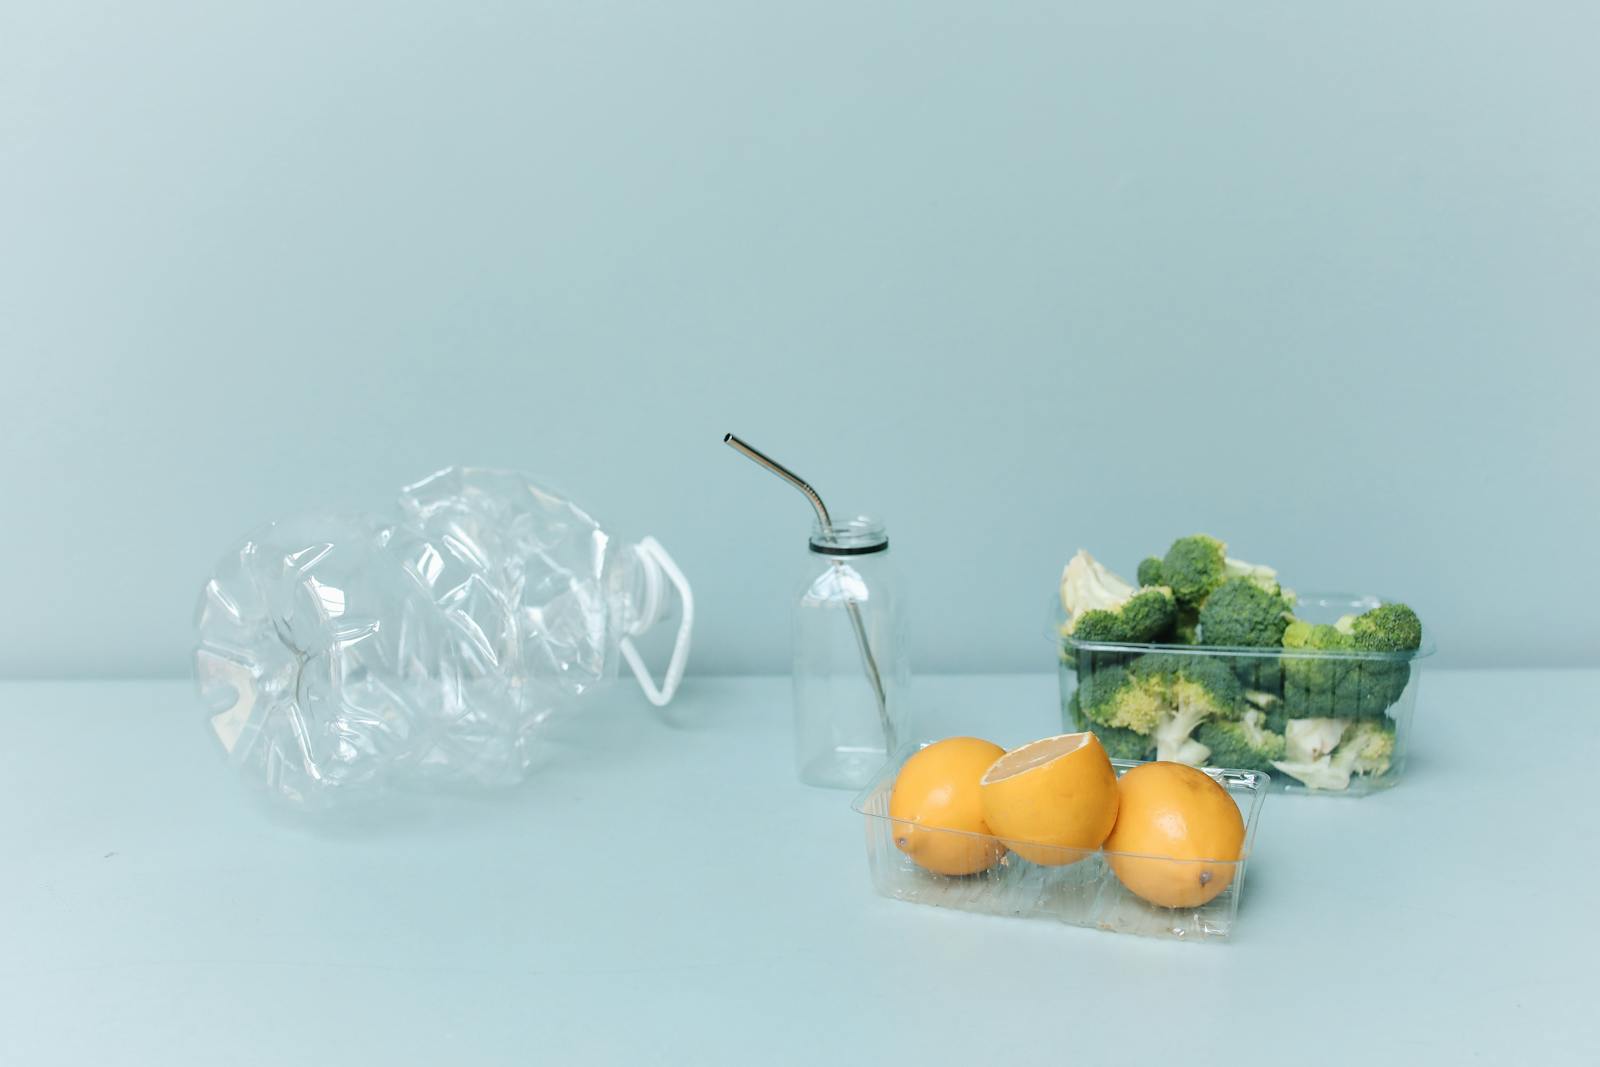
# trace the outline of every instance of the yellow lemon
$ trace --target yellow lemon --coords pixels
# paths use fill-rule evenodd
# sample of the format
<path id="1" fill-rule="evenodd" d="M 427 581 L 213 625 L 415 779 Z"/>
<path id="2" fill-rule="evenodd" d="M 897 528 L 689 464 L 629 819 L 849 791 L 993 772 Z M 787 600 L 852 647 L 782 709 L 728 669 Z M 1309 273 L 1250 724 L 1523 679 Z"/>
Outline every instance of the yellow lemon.
<path id="1" fill-rule="evenodd" d="M 1234 879 L 1246 829 L 1237 804 L 1222 786 L 1204 772 L 1180 763 L 1156 762 L 1129 769 L 1119 781 L 1120 809 L 1114 828 L 1105 843 L 1108 865 L 1126 888 L 1147 901 L 1165 907 L 1197 907 L 1218 896 Z M 1118 852 L 1139 854 L 1119 857 Z"/>
<path id="2" fill-rule="evenodd" d="M 1105 751 L 1093 733 L 1074 733 L 1036 741 L 1005 754 L 988 769 L 981 781 L 985 822 L 1013 851 L 1036 864 L 1061 867 L 1079 861 L 1100 847 L 1116 820 L 1118 805 L 1117 779 Z"/>
<path id="3" fill-rule="evenodd" d="M 943 875 L 967 875 L 986 870 L 1002 857 L 1006 848 L 991 837 L 984 821 L 979 779 L 1005 750 L 994 743 L 971 737 L 954 737 L 929 745 L 910 757 L 899 770 L 888 805 L 897 847 L 923 868 Z"/>

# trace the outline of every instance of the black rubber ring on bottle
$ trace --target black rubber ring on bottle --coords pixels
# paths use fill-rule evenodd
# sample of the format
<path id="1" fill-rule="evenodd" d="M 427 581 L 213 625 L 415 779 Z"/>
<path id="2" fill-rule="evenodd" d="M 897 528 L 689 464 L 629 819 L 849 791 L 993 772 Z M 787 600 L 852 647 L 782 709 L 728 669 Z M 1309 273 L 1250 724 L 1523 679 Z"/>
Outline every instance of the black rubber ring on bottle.
<path id="1" fill-rule="evenodd" d="M 840 546 L 823 544 L 813 541 L 808 541 L 808 546 L 810 550 L 819 554 L 834 556 L 855 556 L 872 554 L 884 551 L 890 546 L 886 537 L 881 543 L 863 546 Z"/>

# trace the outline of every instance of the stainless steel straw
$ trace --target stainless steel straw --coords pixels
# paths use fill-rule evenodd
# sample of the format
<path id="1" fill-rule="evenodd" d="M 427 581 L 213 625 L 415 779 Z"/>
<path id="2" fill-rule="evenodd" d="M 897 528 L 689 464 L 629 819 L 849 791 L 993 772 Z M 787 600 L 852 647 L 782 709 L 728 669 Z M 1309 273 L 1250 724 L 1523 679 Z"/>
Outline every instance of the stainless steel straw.
<path id="1" fill-rule="evenodd" d="M 892 723 L 888 715 L 885 692 L 876 659 L 871 649 L 857 600 L 846 596 L 846 607 L 866 675 L 874 695 L 887 750 L 893 752 L 897 746 Z M 828 511 L 820 496 L 809 484 L 787 468 L 731 433 L 724 435 L 724 442 L 755 462 L 791 484 L 806 496 L 816 512 L 825 536 L 831 539 L 833 535 L 833 524 Z M 832 565 L 842 570 L 843 563 L 835 558 Z"/>

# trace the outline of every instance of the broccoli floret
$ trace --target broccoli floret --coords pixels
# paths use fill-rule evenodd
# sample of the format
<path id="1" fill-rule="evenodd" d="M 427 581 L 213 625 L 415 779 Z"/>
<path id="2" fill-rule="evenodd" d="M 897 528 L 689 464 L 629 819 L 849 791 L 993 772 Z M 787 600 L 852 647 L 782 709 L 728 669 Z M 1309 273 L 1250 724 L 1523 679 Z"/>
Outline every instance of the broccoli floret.
<path id="1" fill-rule="evenodd" d="M 1130 760 L 1148 760 L 1154 752 L 1154 741 L 1150 737 L 1131 730 L 1105 726 L 1093 726 L 1092 729 L 1110 758 Z"/>
<path id="2" fill-rule="evenodd" d="M 1198 613 L 1194 610 L 1180 607 L 1177 612 L 1172 637 L 1174 643 L 1183 644 L 1199 644 L 1199 632 Z"/>
<path id="3" fill-rule="evenodd" d="M 1212 658 L 1164 653 L 1150 653 L 1137 658 L 1126 667 L 1111 667 L 1096 672 L 1082 683 L 1077 691 L 1082 712 L 1097 734 L 1103 726 L 1130 731 L 1145 737 L 1146 753 L 1153 742 L 1156 758 L 1203 766 L 1211 752 L 1208 747 L 1190 736 L 1201 723 L 1211 719 L 1237 719 L 1243 710 L 1243 695 L 1239 682 L 1227 666 Z"/>
<path id="4" fill-rule="evenodd" d="M 1242 710 L 1243 689 L 1226 664 L 1213 657 L 1161 652 L 1142 655 L 1130 665 L 1130 670 L 1139 675 L 1171 675 L 1178 699 L 1210 700 L 1225 717 L 1236 718 Z"/>
<path id="5" fill-rule="evenodd" d="M 1287 729 L 1288 715 L 1288 710 L 1285 704 L 1280 701 L 1276 706 L 1265 710 L 1265 724 L 1266 728 L 1278 733 L 1282 733 Z"/>
<path id="6" fill-rule="evenodd" d="M 1284 632 L 1290 620 L 1293 601 L 1274 588 L 1269 590 L 1247 578 L 1229 578 L 1208 597 L 1199 612 L 1200 638 L 1203 645 L 1280 648 Z M 1277 691 L 1282 687 L 1282 660 L 1276 653 L 1270 656 L 1233 656 L 1229 661 L 1244 684 L 1252 688 Z"/>
<path id="7" fill-rule="evenodd" d="M 1370 719 L 1359 721 L 1353 725 L 1333 754 L 1333 759 L 1345 762 L 1353 774 L 1381 775 L 1388 771 L 1392 763 L 1396 738 L 1395 729 L 1392 723 Z"/>
<path id="8" fill-rule="evenodd" d="M 1412 609 L 1400 602 L 1381 605 L 1353 618 L 1341 619 L 1337 626 L 1348 631 L 1352 648 L 1358 651 L 1384 654 L 1389 658 L 1360 660 L 1355 664 L 1357 715 L 1380 716 L 1400 698 L 1410 680 L 1409 657 L 1403 654 L 1414 652 L 1420 647 L 1422 635 L 1421 621 Z"/>
<path id="9" fill-rule="evenodd" d="M 1206 535 L 1195 535 L 1175 540 L 1162 561 L 1163 582 L 1171 588 L 1180 606 L 1196 610 L 1204 600 L 1224 579 L 1226 547 L 1222 542 Z"/>
<path id="10" fill-rule="evenodd" d="M 1269 592 L 1284 594 L 1292 603 L 1295 598 L 1293 591 L 1280 588 L 1275 569 L 1264 565 L 1251 564 L 1241 560 L 1226 558 L 1224 565 L 1226 579 L 1244 579 Z"/>
<path id="11" fill-rule="evenodd" d="M 1203 642 L 1209 645 L 1255 647 L 1281 647 L 1285 630 L 1289 623 L 1293 604 L 1275 590 L 1271 592 L 1247 578 L 1232 578 L 1225 581 L 1206 599 L 1199 612 L 1198 619 Z"/>
<path id="12" fill-rule="evenodd" d="M 1166 584 L 1163 577 L 1163 560 L 1158 557 L 1147 557 L 1139 563 L 1135 578 L 1141 586 L 1161 586 Z"/>
<path id="13" fill-rule="evenodd" d="M 1105 725 L 1092 721 L 1084 714 L 1080 698 L 1085 688 L 1074 689 L 1065 706 L 1067 718 L 1078 731 L 1090 730 L 1096 735 L 1109 757 L 1114 759 L 1143 760 L 1149 758 L 1155 744 L 1151 738 L 1134 730 Z M 1126 678 L 1126 673 L 1119 668 L 1111 668 L 1117 671 L 1119 678 Z"/>
<path id="14" fill-rule="evenodd" d="M 1197 732 L 1197 740 L 1211 749 L 1210 762 L 1214 766 L 1270 772 L 1273 768 L 1272 761 L 1282 759 L 1285 753 L 1285 740 L 1282 734 L 1267 728 L 1265 712 L 1252 708 L 1245 711 L 1238 721 L 1213 720 L 1202 723 Z"/>
<path id="15" fill-rule="evenodd" d="M 1226 544 L 1207 535 L 1198 534 L 1178 539 L 1172 544 L 1161 564 L 1162 583 L 1171 588 L 1180 607 L 1198 611 L 1208 596 L 1230 578 L 1243 578 L 1273 593 L 1279 592 L 1275 571 L 1271 568 L 1228 558 Z"/>
<path id="16" fill-rule="evenodd" d="M 1393 652 L 1415 651 L 1421 646 L 1422 626 L 1419 618 L 1411 608 L 1401 603 L 1386 603 L 1353 618 L 1347 628 L 1355 648 L 1362 651 Z"/>
<path id="17" fill-rule="evenodd" d="M 1291 716 L 1299 718 L 1325 717 L 1352 712 L 1358 702 L 1353 660 L 1346 656 L 1284 656 L 1282 663 L 1284 701 Z M 1322 652 L 1345 653 L 1352 652 L 1350 634 L 1334 626 L 1310 623 L 1296 619 L 1288 622 L 1281 642 L 1285 650 L 1311 653 Z"/>
<path id="18" fill-rule="evenodd" d="M 1151 732 L 1156 742 L 1158 760 L 1171 760 L 1197 766 L 1203 766 L 1210 755 L 1210 748 L 1191 737 L 1196 728 L 1207 719 L 1236 719 L 1242 711 L 1242 688 L 1230 669 L 1213 658 L 1152 652 L 1135 660 L 1128 670 L 1137 678 L 1165 680 L 1168 686 L 1168 706 Z"/>
<path id="19" fill-rule="evenodd" d="M 1084 641 L 1143 643 L 1154 640 L 1172 629 L 1175 613 L 1174 599 L 1170 590 L 1163 587 L 1135 589 L 1081 549 L 1066 566 L 1061 581 L 1061 600 L 1068 617 L 1062 634 Z"/>
<path id="20" fill-rule="evenodd" d="M 1081 731 L 1088 730 L 1094 732 L 1110 759 L 1147 760 L 1154 752 L 1154 742 L 1152 738 L 1129 729 L 1103 725 L 1090 721 L 1083 712 L 1080 701 L 1081 688 L 1073 691 L 1066 704 L 1066 716 L 1075 729 Z"/>
<path id="21" fill-rule="evenodd" d="M 1355 716 L 1381 718 L 1399 700 L 1410 680 L 1410 664 L 1405 661 L 1362 661 L 1354 663 L 1349 680 L 1341 691 L 1345 704 Z"/>
<path id="22" fill-rule="evenodd" d="M 1311 789 L 1326 790 L 1343 790 L 1348 788 L 1352 775 L 1378 776 L 1386 773 L 1392 764 L 1396 736 L 1392 724 L 1376 720 L 1360 720 L 1350 727 L 1330 753 L 1311 756 L 1305 752 L 1288 751 L 1289 759 L 1273 762 L 1275 768 L 1297 779 Z"/>
<path id="23" fill-rule="evenodd" d="M 1113 610 L 1091 609 L 1074 616 L 1069 624 L 1068 634 L 1079 641 L 1137 643 L 1151 642 L 1172 630 L 1176 612 L 1171 591 L 1163 587 L 1138 590 L 1119 607 Z"/>
<path id="24" fill-rule="evenodd" d="M 1290 649 L 1349 651 L 1351 646 L 1348 633 L 1330 625 L 1309 623 L 1303 620 L 1291 618 L 1286 626 L 1282 641 L 1283 647 Z"/>
<path id="25" fill-rule="evenodd" d="M 1275 651 L 1272 655 L 1241 655 L 1230 657 L 1230 662 L 1241 682 L 1247 688 L 1280 698 L 1283 687 L 1283 661 Z"/>
<path id="26" fill-rule="evenodd" d="M 1294 620 L 1285 628 L 1282 644 L 1286 650 L 1346 653 L 1342 656 L 1316 657 L 1286 657 L 1283 662 L 1284 695 L 1293 715 L 1306 716 L 1380 717 L 1401 696 L 1410 678 L 1409 660 L 1403 653 L 1414 652 L 1421 644 L 1421 625 L 1414 612 L 1403 604 L 1385 604 L 1358 616 L 1345 616 L 1331 626 Z M 1388 658 L 1359 659 L 1349 653 L 1385 653 Z"/>
<path id="27" fill-rule="evenodd" d="M 1127 668 L 1114 666 L 1098 670 L 1081 681 L 1077 692 L 1082 713 L 1089 723 L 1130 730 L 1147 735 L 1153 731 L 1170 704 L 1170 682 L 1158 675 L 1134 674 L 1131 665 Z"/>

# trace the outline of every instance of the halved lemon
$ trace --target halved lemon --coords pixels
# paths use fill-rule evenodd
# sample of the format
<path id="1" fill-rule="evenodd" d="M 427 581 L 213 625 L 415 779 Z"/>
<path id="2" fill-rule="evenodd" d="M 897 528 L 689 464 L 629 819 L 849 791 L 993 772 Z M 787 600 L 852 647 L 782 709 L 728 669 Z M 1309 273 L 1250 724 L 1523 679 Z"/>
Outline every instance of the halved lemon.
<path id="1" fill-rule="evenodd" d="M 1100 847 L 1116 821 L 1119 798 L 1115 773 L 1103 748 L 1091 732 L 1054 736 L 1015 749 L 994 762 L 981 779 L 984 818 L 991 832 L 1002 838 L 1015 853 L 1035 863 L 1048 866 L 1064 866 L 1079 861 Z"/>

